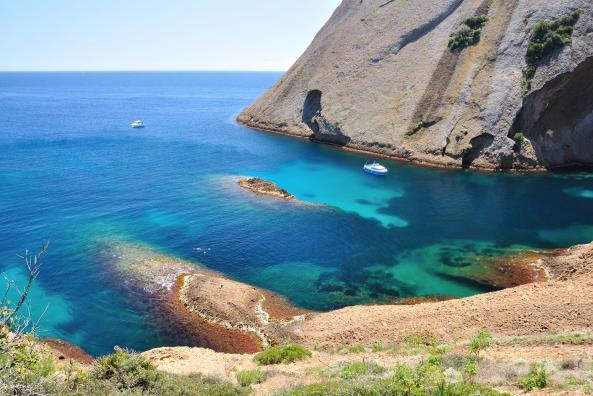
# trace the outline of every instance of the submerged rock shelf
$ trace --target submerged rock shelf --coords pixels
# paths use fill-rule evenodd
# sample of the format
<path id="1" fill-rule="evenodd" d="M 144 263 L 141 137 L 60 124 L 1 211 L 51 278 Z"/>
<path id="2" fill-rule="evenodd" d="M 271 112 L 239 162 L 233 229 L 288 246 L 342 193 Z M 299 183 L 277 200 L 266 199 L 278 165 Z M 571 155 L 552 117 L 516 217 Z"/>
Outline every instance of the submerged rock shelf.
<path id="1" fill-rule="evenodd" d="M 192 346 L 201 346 L 224 352 L 251 353 L 278 342 L 286 337 L 283 328 L 289 323 L 303 319 L 303 315 L 309 312 L 292 306 L 283 298 L 269 291 L 231 280 L 220 274 L 179 258 L 159 253 L 147 246 L 119 241 L 109 241 L 106 247 L 107 257 L 111 258 L 110 269 L 116 278 L 121 280 L 126 286 L 126 291 L 137 299 L 139 295 L 151 304 L 151 315 L 157 326 L 162 326 L 174 332 L 181 344 Z"/>

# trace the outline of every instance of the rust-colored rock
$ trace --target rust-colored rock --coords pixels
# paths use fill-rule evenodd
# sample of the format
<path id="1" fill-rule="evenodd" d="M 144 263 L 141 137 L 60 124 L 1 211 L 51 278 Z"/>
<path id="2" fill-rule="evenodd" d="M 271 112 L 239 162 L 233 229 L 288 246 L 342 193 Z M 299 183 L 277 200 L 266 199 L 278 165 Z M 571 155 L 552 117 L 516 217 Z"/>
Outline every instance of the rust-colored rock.
<path id="1" fill-rule="evenodd" d="M 79 347 L 69 343 L 63 340 L 54 338 L 43 338 L 39 340 L 48 347 L 56 360 L 73 360 L 79 363 L 88 365 L 94 363 L 94 358 Z"/>

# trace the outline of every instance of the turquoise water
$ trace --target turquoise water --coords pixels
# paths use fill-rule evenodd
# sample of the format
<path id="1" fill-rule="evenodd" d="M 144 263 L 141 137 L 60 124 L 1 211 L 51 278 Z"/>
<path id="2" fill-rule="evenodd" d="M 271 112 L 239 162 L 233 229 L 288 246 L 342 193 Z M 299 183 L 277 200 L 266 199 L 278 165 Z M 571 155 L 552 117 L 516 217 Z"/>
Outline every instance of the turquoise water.
<path id="1" fill-rule="evenodd" d="M 279 292 L 301 307 L 324 310 L 346 305 L 433 294 L 465 296 L 491 290 L 486 286 L 450 275 L 450 270 L 468 265 L 464 257 L 502 254 L 523 249 L 560 247 L 593 240 L 593 179 L 591 174 L 515 175 L 424 169 L 385 161 L 391 175 L 381 178 L 361 173 L 364 157 L 294 139 L 250 131 L 234 123 L 235 115 L 281 76 L 277 73 L 0 73 L 0 270 L 22 282 L 23 277 L 16 254 L 27 248 L 34 249 L 45 237 L 52 242 L 31 298 L 33 316 L 41 316 L 41 335 L 60 337 L 78 344 L 94 355 L 109 353 L 115 345 L 142 350 L 155 346 L 183 344 L 173 329 L 153 321 L 150 302 L 126 289 L 125 283 L 114 277 L 102 254 L 104 238 L 143 243 L 159 251 L 201 263 L 237 279 Z M 234 177 L 243 175 L 260 176 L 277 182 L 306 203 L 286 203 L 251 195 L 235 187 Z M 129 128 L 130 121 L 142 117 L 148 126 L 140 131 Z"/>

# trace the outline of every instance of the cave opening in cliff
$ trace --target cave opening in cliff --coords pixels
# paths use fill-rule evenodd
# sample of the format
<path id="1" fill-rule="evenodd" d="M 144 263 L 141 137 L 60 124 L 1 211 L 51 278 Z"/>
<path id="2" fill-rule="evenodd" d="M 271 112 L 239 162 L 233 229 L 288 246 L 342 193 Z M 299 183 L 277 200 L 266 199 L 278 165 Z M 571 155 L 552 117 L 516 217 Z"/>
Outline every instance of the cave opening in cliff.
<path id="1" fill-rule="evenodd" d="M 335 145 L 344 146 L 350 142 L 350 137 L 344 134 L 339 123 L 327 118 L 323 111 L 321 100 L 322 100 L 322 92 L 319 90 L 310 90 L 307 95 L 303 107 L 302 122 L 308 126 L 312 132 L 310 139 L 314 141 Z"/>
<path id="2" fill-rule="evenodd" d="M 316 118 L 321 115 L 322 108 L 321 103 L 322 92 L 318 90 L 313 90 L 308 92 L 304 103 L 302 121 L 312 130 L 315 135 L 319 134 L 320 130 L 319 124 Z"/>

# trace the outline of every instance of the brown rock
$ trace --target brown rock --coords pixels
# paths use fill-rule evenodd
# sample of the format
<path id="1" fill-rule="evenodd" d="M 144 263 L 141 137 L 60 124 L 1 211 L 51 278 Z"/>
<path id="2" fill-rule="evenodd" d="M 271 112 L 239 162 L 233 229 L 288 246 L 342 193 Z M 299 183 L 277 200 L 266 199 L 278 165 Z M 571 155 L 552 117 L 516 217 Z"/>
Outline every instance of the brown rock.
<path id="1" fill-rule="evenodd" d="M 264 195 L 272 197 L 286 200 L 290 200 L 295 197 L 289 193 L 285 190 L 279 187 L 274 183 L 258 178 L 247 178 L 239 180 L 238 184 L 243 188 L 250 191 L 260 195 Z"/>

